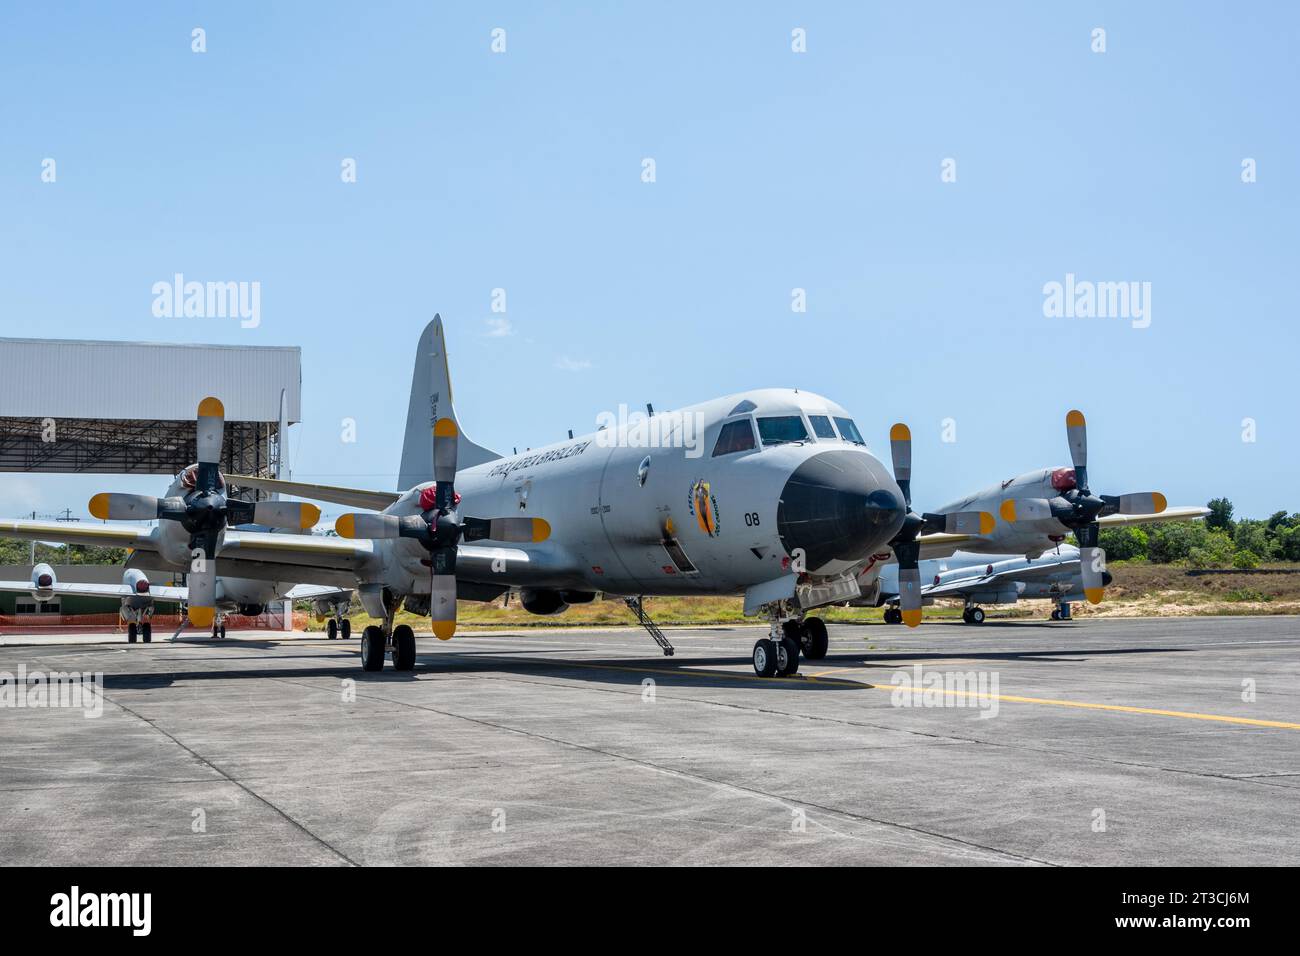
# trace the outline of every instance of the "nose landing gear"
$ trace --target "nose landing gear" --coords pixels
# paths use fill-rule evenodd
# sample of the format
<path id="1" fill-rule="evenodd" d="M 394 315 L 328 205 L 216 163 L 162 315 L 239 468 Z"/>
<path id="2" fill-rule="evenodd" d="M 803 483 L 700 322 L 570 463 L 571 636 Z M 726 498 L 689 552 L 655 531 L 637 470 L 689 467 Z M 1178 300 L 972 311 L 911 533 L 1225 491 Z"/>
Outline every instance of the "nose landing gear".
<path id="1" fill-rule="evenodd" d="M 752 658 L 755 672 L 760 677 L 780 676 L 785 677 L 796 675 L 801 654 L 811 660 L 822 660 L 828 651 L 828 635 L 825 623 L 820 618 L 790 619 L 780 622 L 779 613 L 772 613 L 771 618 L 771 632 L 768 638 L 761 639 L 754 645 Z"/>

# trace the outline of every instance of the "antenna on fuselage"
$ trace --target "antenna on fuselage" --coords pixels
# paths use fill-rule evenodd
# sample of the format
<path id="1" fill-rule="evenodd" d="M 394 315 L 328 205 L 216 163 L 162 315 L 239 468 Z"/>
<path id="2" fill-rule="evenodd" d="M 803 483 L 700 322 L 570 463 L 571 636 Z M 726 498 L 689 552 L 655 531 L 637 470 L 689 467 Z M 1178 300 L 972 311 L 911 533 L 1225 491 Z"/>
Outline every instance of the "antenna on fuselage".
<path id="1" fill-rule="evenodd" d="M 647 413 L 649 417 L 654 417 L 655 414 L 652 403 L 647 403 L 646 406 Z"/>

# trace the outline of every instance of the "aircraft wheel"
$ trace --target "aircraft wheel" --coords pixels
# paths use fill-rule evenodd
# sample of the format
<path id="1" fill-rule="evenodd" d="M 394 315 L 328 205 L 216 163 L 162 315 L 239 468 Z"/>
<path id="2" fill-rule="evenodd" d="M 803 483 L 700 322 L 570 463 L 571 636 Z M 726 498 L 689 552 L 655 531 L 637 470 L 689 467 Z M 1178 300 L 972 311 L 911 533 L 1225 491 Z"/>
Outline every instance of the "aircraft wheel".
<path id="1" fill-rule="evenodd" d="M 382 629 L 377 626 L 371 625 L 364 629 L 361 639 L 361 654 L 363 671 L 381 671 L 383 666 L 385 650 L 385 637 Z"/>
<path id="2" fill-rule="evenodd" d="M 140 633 L 143 643 L 151 643 L 152 631 L 151 622 L 145 622 L 140 625 Z"/>
<path id="3" fill-rule="evenodd" d="M 901 624 L 902 620 L 901 609 L 892 607 L 886 610 L 884 617 L 885 622 L 889 624 Z"/>
<path id="4" fill-rule="evenodd" d="M 341 635 L 342 639 L 350 639 L 351 629 L 350 620 L 345 618 L 341 622 L 340 629 L 341 627 Z"/>
<path id="5" fill-rule="evenodd" d="M 970 615 L 970 622 L 974 624 L 982 624 L 985 619 L 985 612 L 980 608 L 976 607 L 971 610 Z"/>
<path id="6" fill-rule="evenodd" d="M 1060 621 L 1060 613 L 1059 609 L 1054 609 L 1050 615 L 1050 619 L 1054 621 Z"/>
<path id="7" fill-rule="evenodd" d="M 414 671 L 416 658 L 416 643 L 413 631 L 408 625 L 398 625 L 393 632 L 393 665 L 396 671 Z"/>
<path id="8" fill-rule="evenodd" d="M 330 618 L 327 623 L 327 640 L 335 640 L 337 637 L 338 627 L 338 623 L 334 618 Z"/>
<path id="9" fill-rule="evenodd" d="M 226 637 L 226 627 L 223 623 L 219 628 L 220 638 L 224 640 Z"/>
<path id="10" fill-rule="evenodd" d="M 128 643 L 132 644 L 136 643 L 138 630 L 137 629 L 137 625 L 133 622 L 128 623 L 127 637 Z"/>
<path id="11" fill-rule="evenodd" d="M 791 676 L 797 673 L 799 664 L 799 656 L 800 648 L 798 642 L 786 636 L 779 642 L 776 649 L 777 664 L 776 671 L 777 675 L 782 677 Z"/>
<path id="12" fill-rule="evenodd" d="M 804 655 L 811 660 L 820 660 L 825 658 L 828 650 L 828 634 L 826 625 L 821 618 L 806 618 L 804 625 L 805 641 L 803 647 Z"/>
<path id="13" fill-rule="evenodd" d="M 776 644 L 772 640 L 764 638 L 756 642 L 753 651 L 753 666 L 757 675 L 761 677 L 771 677 L 776 673 L 777 663 L 777 655 Z"/>

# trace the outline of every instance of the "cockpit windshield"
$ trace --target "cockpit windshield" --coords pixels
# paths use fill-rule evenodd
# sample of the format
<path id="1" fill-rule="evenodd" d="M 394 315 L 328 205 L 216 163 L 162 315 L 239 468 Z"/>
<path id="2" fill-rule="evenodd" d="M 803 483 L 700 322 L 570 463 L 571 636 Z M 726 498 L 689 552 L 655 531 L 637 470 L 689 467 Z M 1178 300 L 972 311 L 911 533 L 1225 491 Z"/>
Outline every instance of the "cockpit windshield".
<path id="1" fill-rule="evenodd" d="M 763 445 L 774 445 L 808 440 L 808 433 L 802 418 L 798 416 L 779 416 L 775 417 L 761 417 L 757 419 L 760 435 Z"/>
<path id="2" fill-rule="evenodd" d="M 824 415 L 810 415 L 809 420 L 812 426 L 814 434 L 819 438 L 833 440 L 837 437 L 829 417 Z"/>
<path id="3" fill-rule="evenodd" d="M 852 419 L 837 416 L 834 420 L 839 430 L 841 437 L 847 441 L 860 445 L 865 445 L 865 442 Z"/>

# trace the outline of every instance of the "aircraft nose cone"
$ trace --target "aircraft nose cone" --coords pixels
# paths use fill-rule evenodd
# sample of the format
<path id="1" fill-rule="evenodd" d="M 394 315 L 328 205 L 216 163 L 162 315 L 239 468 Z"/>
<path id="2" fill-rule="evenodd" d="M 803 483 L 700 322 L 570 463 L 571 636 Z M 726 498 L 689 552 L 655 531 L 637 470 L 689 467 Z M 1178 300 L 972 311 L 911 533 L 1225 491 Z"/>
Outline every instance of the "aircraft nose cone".
<path id="1" fill-rule="evenodd" d="M 901 529 L 906 512 L 902 492 L 880 462 L 864 452 L 843 449 L 819 453 L 800 464 L 784 486 L 778 510 L 778 531 L 787 553 L 794 555 L 796 549 L 803 549 L 807 570 L 815 571 L 834 561 L 856 562 L 883 548 Z"/>

